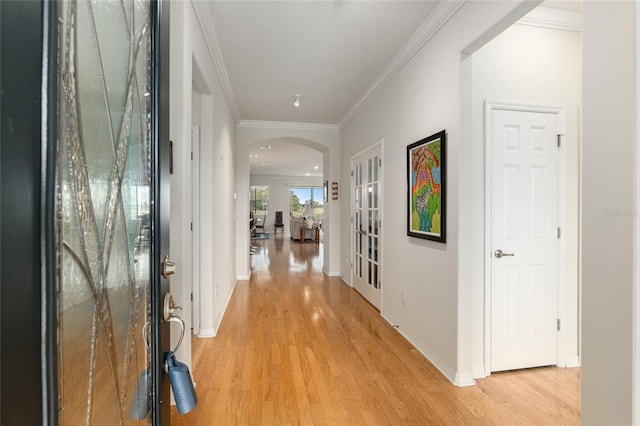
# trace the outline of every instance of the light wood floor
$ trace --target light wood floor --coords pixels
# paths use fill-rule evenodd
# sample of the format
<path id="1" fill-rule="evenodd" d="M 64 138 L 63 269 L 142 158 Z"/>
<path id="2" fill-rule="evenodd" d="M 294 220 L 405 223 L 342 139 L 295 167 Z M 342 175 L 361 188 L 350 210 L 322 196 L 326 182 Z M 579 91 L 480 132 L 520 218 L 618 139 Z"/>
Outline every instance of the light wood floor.
<path id="1" fill-rule="evenodd" d="M 568 425 L 580 423 L 580 370 L 551 367 L 495 374 L 477 382 L 476 387 L 456 388 L 446 379 L 357 293 L 339 279 L 324 276 L 321 271 L 321 244 L 293 242 L 281 236 L 272 236 L 270 240 L 254 242 L 261 250 L 252 257 L 252 274 L 250 282 L 238 282 L 216 338 L 193 339 L 193 373 L 199 400 L 197 409 L 182 417 L 172 408 L 172 425 L 267 425 L 294 424 L 317 425 L 411 425 L 444 424 L 478 425 L 487 424 Z"/>

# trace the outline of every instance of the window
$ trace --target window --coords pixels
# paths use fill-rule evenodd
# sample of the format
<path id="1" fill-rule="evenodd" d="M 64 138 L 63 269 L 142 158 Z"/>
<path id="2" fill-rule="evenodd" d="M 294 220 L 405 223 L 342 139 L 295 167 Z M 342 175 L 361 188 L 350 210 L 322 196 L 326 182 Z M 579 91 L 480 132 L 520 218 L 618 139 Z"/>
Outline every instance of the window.
<path id="1" fill-rule="evenodd" d="M 263 215 L 267 213 L 268 207 L 268 186 L 251 186 L 251 193 L 250 206 L 251 212 L 255 215 Z"/>
<path id="2" fill-rule="evenodd" d="M 324 212 L 323 200 L 324 196 L 324 187 L 292 187 L 290 197 L 290 209 L 291 213 L 294 217 L 298 217 L 310 215 L 313 216 L 314 221 L 320 222 L 322 220 Z"/>

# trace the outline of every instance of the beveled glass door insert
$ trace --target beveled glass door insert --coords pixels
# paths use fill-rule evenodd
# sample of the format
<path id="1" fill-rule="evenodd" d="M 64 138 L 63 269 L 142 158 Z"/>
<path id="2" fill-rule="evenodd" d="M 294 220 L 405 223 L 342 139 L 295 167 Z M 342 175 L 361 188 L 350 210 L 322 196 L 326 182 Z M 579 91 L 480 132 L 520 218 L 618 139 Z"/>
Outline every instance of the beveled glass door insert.
<path id="1" fill-rule="evenodd" d="M 150 308 L 151 104 L 151 2 L 142 0 L 116 1 L 63 1 L 58 3 L 58 145 L 56 218 L 58 266 L 58 360 L 59 422 L 64 425 L 97 424 L 149 424 Z"/>

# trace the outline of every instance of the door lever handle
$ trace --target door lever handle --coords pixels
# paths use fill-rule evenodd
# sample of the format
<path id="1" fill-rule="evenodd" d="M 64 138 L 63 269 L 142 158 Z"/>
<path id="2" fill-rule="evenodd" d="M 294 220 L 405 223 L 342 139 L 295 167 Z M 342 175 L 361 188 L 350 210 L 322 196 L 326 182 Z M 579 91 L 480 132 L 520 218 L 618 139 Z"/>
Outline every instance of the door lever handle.
<path id="1" fill-rule="evenodd" d="M 496 258 L 500 258 L 509 256 L 513 256 L 516 254 L 512 253 L 505 253 L 501 250 L 499 249 L 495 251 L 494 254 Z"/>

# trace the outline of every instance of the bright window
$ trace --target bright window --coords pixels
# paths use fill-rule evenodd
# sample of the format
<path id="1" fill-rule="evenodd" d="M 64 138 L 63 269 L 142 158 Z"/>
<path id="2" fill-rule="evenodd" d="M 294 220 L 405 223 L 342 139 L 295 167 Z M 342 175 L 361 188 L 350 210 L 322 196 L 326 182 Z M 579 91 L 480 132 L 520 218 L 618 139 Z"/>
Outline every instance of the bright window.
<path id="1" fill-rule="evenodd" d="M 323 203 L 324 191 L 324 187 L 292 187 L 290 197 L 290 209 L 291 213 L 294 217 L 298 217 L 310 215 L 313 216 L 314 221 L 321 221 L 324 214 L 324 207 Z"/>
<path id="2" fill-rule="evenodd" d="M 268 207 L 268 201 L 269 195 L 268 186 L 251 186 L 251 194 L 250 205 L 251 211 L 255 215 L 262 215 L 267 213 Z"/>

